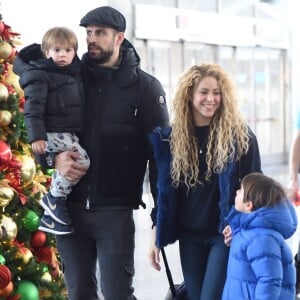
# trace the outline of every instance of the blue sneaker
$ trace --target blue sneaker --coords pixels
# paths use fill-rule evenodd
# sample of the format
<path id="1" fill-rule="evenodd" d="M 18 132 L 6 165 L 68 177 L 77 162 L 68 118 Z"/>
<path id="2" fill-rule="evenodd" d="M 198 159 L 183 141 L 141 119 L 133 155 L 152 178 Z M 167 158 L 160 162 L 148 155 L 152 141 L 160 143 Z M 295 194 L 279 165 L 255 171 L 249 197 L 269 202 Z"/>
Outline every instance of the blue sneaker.
<path id="1" fill-rule="evenodd" d="M 73 229 L 71 226 L 67 225 L 62 225 L 62 224 L 55 221 L 50 215 L 45 212 L 42 217 L 38 229 L 42 231 L 58 235 L 64 235 L 73 233 Z"/>
<path id="2" fill-rule="evenodd" d="M 53 197 L 50 192 L 43 196 L 39 203 L 50 216 L 57 222 L 64 225 L 69 225 L 71 224 L 71 220 L 69 216 L 68 217 L 68 213 L 66 205 L 66 199 L 63 197 Z"/>

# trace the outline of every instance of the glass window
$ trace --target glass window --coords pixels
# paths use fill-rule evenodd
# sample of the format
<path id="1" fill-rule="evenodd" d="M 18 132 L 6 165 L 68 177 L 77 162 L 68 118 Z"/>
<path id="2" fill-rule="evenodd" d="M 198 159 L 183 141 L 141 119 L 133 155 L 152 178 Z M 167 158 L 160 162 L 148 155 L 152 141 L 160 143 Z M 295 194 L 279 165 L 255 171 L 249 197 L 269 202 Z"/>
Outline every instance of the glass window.
<path id="1" fill-rule="evenodd" d="M 275 162 L 280 162 L 282 155 L 285 150 L 285 104 L 286 102 L 284 90 L 285 64 L 284 55 L 284 51 L 280 50 L 263 48 L 248 48 L 238 47 L 236 51 L 237 67 L 237 82 L 239 105 L 251 128 L 256 134 L 264 163 Z"/>
<path id="2" fill-rule="evenodd" d="M 256 48 L 254 54 L 254 97 L 256 121 L 256 131 L 259 142 L 262 155 L 279 153 L 283 153 L 284 147 L 284 106 L 283 79 L 284 75 L 282 55 L 280 50 L 262 49 Z"/>
<path id="3" fill-rule="evenodd" d="M 236 50 L 236 84 L 237 88 L 238 98 L 239 107 L 243 115 L 246 119 L 251 129 L 255 131 L 255 118 L 254 111 L 252 103 L 254 90 L 253 83 L 253 49 L 249 48 L 244 48 L 238 47 Z"/>
<path id="4" fill-rule="evenodd" d="M 178 0 L 178 8 L 183 9 L 188 9 L 201 11 L 208 12 L 216 12 L 217 10 L 217 3 L 219 0 L 202 1 L 188 0 Z"/>
<path id="5" fill-rule="evenodd" d="M 234 51 L 235 53 L 235 49 L 234 47 L 226 46 L 219 46 L 218 49 L 218 62 L 226 71 L 231 77 L 235 82 L 236 67 L 236 63 L 235 56 Z"/>
<path id="6" fill-rule="evenodd" d="M 140 58 L 140 65 L 143 70 L 147 70 L 148 68 L 147 54 L 145 42 L 144 40 L 135 40 L 134 42 L 134 46 Z"/>
<path id="7" fill-rule="evenodd" d="M 180 75 L 182 71 L 182 47 L 181 43 L 169 42 L 162 42 L 150 41 L 147 43 L 148 57 L 148 71 L 154 76 L 161 82 L 166 93 L 166 97 L 168 108 L 170 109 L 172 101 L 178 81 Z"/>
<path id="8" fill-rule="evenodd" d="M 198 64 L 200 64 L 206 61 L 213 62 L 211 61 L 216 61 L 216 46 L 198 43 L 185 43 L 184 46 L 184 69 L 186 69 L 193 65 Z"/>
<path id="9" fill-rule="evenodd" d="M 177 3 L 177 0 L 150 0 L 152 1 L 146 0 L 133 0 L 133 4 L 148 4 L 161 6 L 172 7 L 176 7 Z"/>
<path id="10" fill-rule="evenodd" d="M 242 0 L 244 1 L 238 0 L 224 0 L 220 1 L 221 4 L 220 9 L 220 13 L 225 13 L 231 15 L 240 16 L 253 17 L 253 0 Z"/>

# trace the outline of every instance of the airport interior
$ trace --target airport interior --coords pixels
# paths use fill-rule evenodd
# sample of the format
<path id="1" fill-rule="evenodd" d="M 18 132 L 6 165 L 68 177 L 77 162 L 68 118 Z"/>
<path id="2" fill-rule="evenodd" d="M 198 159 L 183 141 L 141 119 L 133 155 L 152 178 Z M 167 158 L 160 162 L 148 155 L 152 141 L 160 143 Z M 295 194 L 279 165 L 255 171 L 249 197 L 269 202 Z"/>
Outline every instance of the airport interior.
<path id="1" fill-rule="evenodd" d="M 288 166 L 290 147 L 296 131 L 295 123 L 300 101 L 299 79 L 300 75 L 300 23 L 297 13 L 300 5 L 298 0 L 197 0 L 124 0 L 92 1 L 81 3 L 64 1 L 72 5 L 72 14 L 70 14 L 70 25 L 80 35 L 85 36 L 78 24 L 84 12 L 101 5 L 110 5 L 121 11 L 127 18 L 126 38 L 132 42 L 141 58 L 141 67 L 160 80 L 167 95 L 167 103 L 170 109 L 179 77 L 189 66 L 207 61 L 217 62 L 226 69 L 236 84 L 240 109 L 257 137 L 261 154 L 263 172 L 278 180 L 285 186 L 289 184 Z M 164 269 L 158 272 L 151 268 L 147 256 L 151 231 L 150 212 L 153 204 L 146 177 L 144 185 L 144 201 L 148 207 L 134 212 L 136 223 L 136 255 L 135 265 L 136 271 L 134 283 L 136 297 L 140 300 L 153 300 L 164 299 L 168 286 L 167 278 Z M 166 251 L 175 284 L 181 282 L 182 278 L 177 243 L 167 247 Z M 0 1 L 0 8 L 3 19 L 10 18 L 9 23 L 13 26 L 15 21 L 11 16 L 11 8 L 15 0 Z M 27 23 L 22 33 L 27 44 L 30 40 Z M 50 19 L 53 25 L 66 20 L 58 14 L 56 19 Z M 85 52 L 84 36 L 80 51 Z M 19 21 L 14 24 L 22 29 Z M 34 3 L 34 0 L 30 0 L 25 3 Z"/>

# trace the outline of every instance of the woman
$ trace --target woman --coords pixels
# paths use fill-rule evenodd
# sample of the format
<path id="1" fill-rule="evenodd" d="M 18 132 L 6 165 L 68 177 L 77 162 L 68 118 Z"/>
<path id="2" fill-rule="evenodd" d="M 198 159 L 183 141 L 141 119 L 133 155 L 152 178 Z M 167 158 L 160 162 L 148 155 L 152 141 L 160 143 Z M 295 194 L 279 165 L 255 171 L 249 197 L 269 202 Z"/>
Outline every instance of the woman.
<path id="1" fill-rule="evenodd" d="M 234 202 L 235 192 L 239 187 L 240 179 L 249 173 L 261 171 L 260 155 L 256 139 L 239 112 L 237 101 L 232 82 L 220 65 L 212 63 L 192 66 L 181 78 L 174 100 L 172 129 L 164 130 L 157 128 L 150 137 L 159 171 L 157 185 L 158 192 L 156 205 L 152 213 L 153 223 L 153 236 L 149 253 L 150 264 L 156 269 L 160 271 L 159 256 L 159 249 L 178 240 L 183 274 L 190 300 L 220 300 L 225 280 L 228 257 L 228 248 L 225 244 L 222 232 L 226 225 L 225 218 Z"/>

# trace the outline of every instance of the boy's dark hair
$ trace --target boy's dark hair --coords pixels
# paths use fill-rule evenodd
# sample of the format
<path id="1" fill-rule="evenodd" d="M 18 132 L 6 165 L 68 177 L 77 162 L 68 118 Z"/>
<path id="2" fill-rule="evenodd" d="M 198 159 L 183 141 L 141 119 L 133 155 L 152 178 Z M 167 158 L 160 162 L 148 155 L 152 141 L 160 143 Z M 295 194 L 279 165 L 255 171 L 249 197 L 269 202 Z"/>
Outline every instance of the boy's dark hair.
<path id="1" fill-rule="evenodd" d="M 245 176 L 242 180 L 241 184 L 244 190 L 244 197 L 243 202 L 252 201 L 253 205 L 253 210 L 263 207 L 273 206 L 287 199 L 287 195 L 284 189 L 280 183 L 269 177 L 260 173 L 252 173 Z"/>

